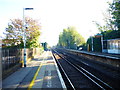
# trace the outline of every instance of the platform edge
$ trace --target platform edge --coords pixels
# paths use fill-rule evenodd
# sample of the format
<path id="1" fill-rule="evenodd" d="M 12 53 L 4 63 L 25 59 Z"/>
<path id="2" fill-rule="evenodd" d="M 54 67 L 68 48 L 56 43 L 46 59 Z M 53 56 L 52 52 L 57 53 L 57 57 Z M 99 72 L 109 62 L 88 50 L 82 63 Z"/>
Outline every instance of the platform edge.
<path id="1" fill-rule="evenodd" d="M 54 57 L 53 56 L 52 51 L 51 54 L 54 61 L 56 69 L 57 69 L 57 71 L 61 84 L 63 88 L 66 88 L 66 86 L 63 79 L 58 67 Z"/>

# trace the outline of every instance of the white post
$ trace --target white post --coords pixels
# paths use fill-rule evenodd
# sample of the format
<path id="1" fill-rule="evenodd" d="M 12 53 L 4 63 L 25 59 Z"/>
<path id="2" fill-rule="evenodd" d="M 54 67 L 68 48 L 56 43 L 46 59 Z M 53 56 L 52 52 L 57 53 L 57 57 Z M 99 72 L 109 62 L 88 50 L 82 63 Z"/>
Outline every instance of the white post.
<path id="1" fill-rule="evenodd" d="M 24 12 L 25 8 L 23 8 L 23 28 L 24 34 L 23 35 L 24 47 L 24 67 L 26 67 L 26 36 L 25 23 L 25 19 Z"/>
<path id="2" fill-rule="evenodd" d="M 26 67 L 26 33 L 25 20 L 25 16 L 24 12 L 25 14 L 24 10 L 33 10 L 33 8 L 23 8 L 23 29 L 24 33 L 23 37 L 24 41 L 24 67 Z"/>
<path id="3" fill-rule="evenodd" d="M 91 36 L 92 47 L 92 51 L 94 51 L 93 46 L 93 37 Z"/>

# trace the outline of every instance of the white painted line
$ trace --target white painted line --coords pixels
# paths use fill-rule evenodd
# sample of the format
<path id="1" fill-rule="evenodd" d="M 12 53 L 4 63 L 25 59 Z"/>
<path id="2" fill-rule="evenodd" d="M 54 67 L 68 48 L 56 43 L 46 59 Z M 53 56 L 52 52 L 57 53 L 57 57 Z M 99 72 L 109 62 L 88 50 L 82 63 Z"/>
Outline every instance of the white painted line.
<path id="1" fill-rule="evenodd" d="M 51 80 L 48 80 L 47 82 L 47 86 L 48 88 L 52 87 L 52 85 Z"/>
<path id="2" fill-rule="evenodd" d="M 59 70 L 56 62 L 52 54 L 52 51 L 51 53 L 52 57 L 55 64 L 56 69 L 60 80 L 61 84 L 64 89 L 67 89 L 63 79 L 61 74 Z"/>
<path id="3" fill-rule="evenodd" d="M 51 71 L 49 69 L 48 74 L 48 78 L 47 83 L 47 87 L 50 87 L 48 88 L 52 87 L 51 76 Z"/>
<path id="4" fill-rule="evenodd" d="M 41 88 L 43 83 L 43 81 L 39 82 L 38 81 L 37 83 L 34 81 L 38 79 L 39 81 L 41 78 L 41 81 L 44 75 L 41 74 L 44 74 L 39 72 L 41 72 L 41 70 L 44 60 L 46 56 L 46 52 L 44 52 L 41 57 L 43 57 L 43 59 L 35 74 L 31 82 L 30 83 L 30 84 L 28 88 L 28 90 L 32 90 L 30 89 L 34 87 L 35 88 Z M 41 76 L 42 77 L 37 76 L 40 74 Z M 39 87 L 38 84 L 38 83 L 39 83 Z"/>

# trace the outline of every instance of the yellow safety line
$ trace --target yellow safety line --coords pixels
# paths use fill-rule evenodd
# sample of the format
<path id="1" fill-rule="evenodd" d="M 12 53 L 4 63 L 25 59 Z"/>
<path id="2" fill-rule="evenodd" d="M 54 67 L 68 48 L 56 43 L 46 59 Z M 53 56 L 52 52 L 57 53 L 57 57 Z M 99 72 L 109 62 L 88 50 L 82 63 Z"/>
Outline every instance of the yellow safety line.
<path id="1" fill-rule="evenodd" d="M 42 61 L 41 63 L 34 76 L 28 88 L 28 90 L 32 90 L 31 89 L 34 84 L 35 80 L 38 75 L 38 73 L 40 70 L 43 64 L 42 65 Z M 44 62 L 44 57 L 43 60 Z"/>
<path id="2" fill-rule="evenodd" d="M 28 90 L 32 90 L 31 89 L 34 84 L 34 83 L 39 71 L 40 71 L 41 66 L 42 68 L 42 63 L 41 63 L 34 76 L 28 88 Z"/>

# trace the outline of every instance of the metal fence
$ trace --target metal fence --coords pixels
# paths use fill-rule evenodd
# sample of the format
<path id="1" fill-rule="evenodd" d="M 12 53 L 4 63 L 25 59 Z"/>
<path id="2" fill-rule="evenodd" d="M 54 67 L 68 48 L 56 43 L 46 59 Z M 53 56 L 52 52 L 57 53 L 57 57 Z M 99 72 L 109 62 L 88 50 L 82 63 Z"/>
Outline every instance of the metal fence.
<path id="1" fill-rule="evenodd" d="M 1 50 L 2 54 L 2 72 L 3 72 L 18 64 L 21 62 L 22 62 L 24 55 L 23 57 L 24 53 L 24 50 L 23 49 L 11 48 L 9 49 L 3 49 Z M 36 55 L 40 55 L 42 53 L 42 49 L 38 48 L 30 48 L 32 49 L 27 49 L 26 51 L 27 55 L 27 59 L 30 58 L 32 58 Z"/>
<path id="2" fill-rule="evenodd" d="M 12 48 L 10 49 L 2 49 L 2 71 L 4 71 L 10 68 L 19 63 L 20 63 L 20 62 L 22 59 L 22 49 L 17 49 L 13 48 L 15 49 Z"/>

